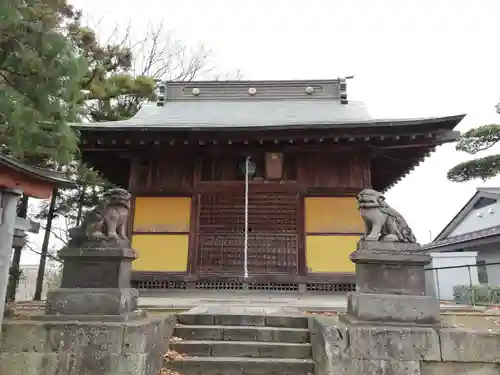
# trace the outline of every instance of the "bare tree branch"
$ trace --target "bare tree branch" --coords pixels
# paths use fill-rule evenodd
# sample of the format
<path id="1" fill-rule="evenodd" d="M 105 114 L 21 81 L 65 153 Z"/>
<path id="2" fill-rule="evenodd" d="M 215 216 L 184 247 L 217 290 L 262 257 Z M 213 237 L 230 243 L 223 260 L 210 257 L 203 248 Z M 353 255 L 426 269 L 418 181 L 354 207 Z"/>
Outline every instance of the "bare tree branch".
<path id="1" fill-rule="evenodd" d="M 66 222 L 65 228 L 58 227 L 53 224 L 51 229 L 50 232 L 57 240 L 62 241 L 64 245 L 68 245 L 69 239 L 68 232 L 71 225 L 68 218 L 64 217 L 64 218 Z M 45 231 L 47 228 L 45 224 L 40 224 L 40 228 Z M 28 217 L 33 220 L 37 216 L 35 215 L 29 214 Z"/>
<path id="2" fill-rule="evenodd" d="M 40 252 L 33 247 L 27 240 L 24 247 L 36 254 L 41 255 L 41 252 Z M 48 252 L 46 256 L 60 263 L 63 263 L 60 259 Z"/>
<path id="3" fill-rule="evenodd" d="M 147 76 L 159 80 L 170 80 L 189 81 L 197 79 L 211 79 L 217 76 L 214 65 L 211 60 L 213 51 L 202 44 L 191 48 L 183 41 L 177 38 L 173 30 L 168 30 L 163 22 L 156 24 L 150 23 L 142 37 L 133 37 L 133 29 L 130 23 L 124 30 L 114 28 L 108 42 L 128 47 L 132 52 L 134 59 L 132 69 L 135 76 Z M 241 73 L 238 69 L 237 73 L 226 72 L 221 76 L 237 80 L 241 79 Z"/>

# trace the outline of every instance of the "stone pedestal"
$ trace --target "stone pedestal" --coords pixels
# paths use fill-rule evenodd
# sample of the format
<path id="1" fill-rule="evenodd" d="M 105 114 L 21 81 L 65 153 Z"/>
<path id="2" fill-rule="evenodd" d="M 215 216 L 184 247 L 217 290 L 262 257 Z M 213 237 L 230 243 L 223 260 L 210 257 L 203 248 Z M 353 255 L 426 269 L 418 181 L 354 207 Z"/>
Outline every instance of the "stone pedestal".
<path id="1" fill-rule="evenodd" d="M 13 319 L 4 323 L 0 337 L 0 374 L 19 375 L 118 375 L 157 375 L 163 364 L 163 355 L 168 348 L 169 342 L 175 323 L 175 317 L 170 314 L 148 317 L 146 313 L 138 309 L 138 292 L 130 286 L 131 262 L 136 259 L 136 253 L 130 246 L 130 241 L 124 236 L 130 202 L 130 194 L 122 189 L 112 189 L 104 194 L 104 201 L 86 216 L 81 226 L 72 231 L 70 246 L 58 253 L 64 263 L 61 287 L 48 292 L 45 314 L 29 314 L 23 319 Z M 9 209 L 15 213 L 15 204 Z M 11 243 L 3 242 L 11 247 Z"/>
<path id="2" fill-rule="evenodd" d="M 118 321 L 135 314 L 137 309 L 138 292 L 130 286 L 131 263 L 137 256 L 133 249 L 114 246 L 103 246 L 102 242 L 98 246 L 91 243 L 86 247 L 82 248 L 67 248 L 61 251 L 59 256 L 64 262 L 61 287 L 48 291 L 46 310 L 46 315 L 56 315 L 60 317 L 66 316 L 72 319 L 79 316 L 86 320 L 90 320 L 93 316 L 100 320 L 102 315 L 115 316 Z"/>
<path id="3" fill-rule="evenodd" d="M 433 297 L 425 295 L 425 273 L 424 266 L 431 262 L 431 257 L 427 254 L 420 252 L 420 244 L 404 243 L 388 243 L 373 241 L 361 241 L 356 251 L 349 257 L 356 265 L 356 275 L 357 291 L 348 295 L 347 314 L 341 315 L 341 320 L 350 324 L 361 324 L 365 323 L 391 325 L 437 325 L 440 321 L 439 301 Z"/>

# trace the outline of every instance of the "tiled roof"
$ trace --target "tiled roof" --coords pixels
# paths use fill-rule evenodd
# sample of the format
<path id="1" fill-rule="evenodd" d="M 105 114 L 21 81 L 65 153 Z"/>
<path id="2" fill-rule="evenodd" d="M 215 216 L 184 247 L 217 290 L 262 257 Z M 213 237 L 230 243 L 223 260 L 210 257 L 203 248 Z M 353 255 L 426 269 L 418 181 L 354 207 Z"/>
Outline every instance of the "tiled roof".
<path id="1" fill-rule="evenodd" d="M 149 129 L 190 130 L 238 130 L 247 129 L 266 130 L 270 128 L 284 129 L 349 127 L 392 126 L 438 123 L 442 124 L 443 129 L 452 130 L 464 115 L 435 118 L 405 119 L 392 119 L 376 120 L 371 117 L 366 107 L 362 102 L 347 100 L 347 88 L 346 77 L 330 80 L 249 81 L 193 81 L 189 82 L 173 81 L 159 83 L 158 102 L 146 105 L 133 117 L 127 120 L 89 124 L 75 124 L 79 129 L 98 130 L 145 130 Z M 450 124 L 443 124 L 446 120 Z"/>
<path id="2" fill-rule="evenodd" d="M 500 234 L 500 226 L 496 226 L 488 228 L 479 230 L 455 236 L 449 237 L 444 238 L 444 239 L 432 242 L 423 246 L 423 249 L 426 250 L 443 247 L 444 246 L 462 243 L 468 242 L 469 241 L 481 239 L 487 237 L 498 235 Z"/>
<path id="3" fill-rule="evenodd" d="M 277 100 L 269 99 L 267 100 L 232 100 L 178 101 L 166 102 L 164 106 L 158 106 L 154 104 L 145 105 L 133 118 L 121 121 L 103 122 L 91 125 L 99 127 L 133 128 L 140 127 L 190 128 L 203 127 L 250 127 L 287 126 L 313 124 L 327 124 L 366 121 L 371 121 L 372 119 L 363 103 L 351 101 L 347 104 L 341 104 L 339 99 L 297 99 Z"/>
<path id="4" fill-rule="evenodd" d="M 464 115 L 456 115 L 445 117 L 438 117 L 403 119 L 388 119 L 376 120 L 370 116 L 367 109 L 363 103 L 351 101 L 347 104 L 341 104 L 339 100 L 319 99 L 300 100 L 296 99 L 278 100 L 240 101 L 236 100 L 220 101 L 174 101 L 165 103 L 163 107 L 152 104 L 146 105 L 133 117 L 127 120 L 75 125 L 81 129 L 96 130 L 172 129 L 209 130 L 242 129 L 249 128 L 254 129 L 277 128 L 281 129 L 318 128 L 348 128 L 380 126 L 390 127 L 394 126 L 415 125 L 422 123 L 445 123 L 444 128 L 451 130 L 461 121 Z"/>

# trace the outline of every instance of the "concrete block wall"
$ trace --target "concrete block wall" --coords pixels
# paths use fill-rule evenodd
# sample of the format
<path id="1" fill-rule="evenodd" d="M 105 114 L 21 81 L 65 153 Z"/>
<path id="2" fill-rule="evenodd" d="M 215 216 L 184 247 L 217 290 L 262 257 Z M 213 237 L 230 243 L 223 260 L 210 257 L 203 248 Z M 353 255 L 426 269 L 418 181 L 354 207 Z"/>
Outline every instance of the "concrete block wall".
<path id="1" fill-rule="evenodd" d="M 309 324 L 314 359 L 316 364 L 316 375 L 328 375 L 335 374 L 358 375 L 367 374 L 390 375 L 410 374 L 415 375 L 500 375 L 500 332 L 483 332 L 453 328 L 444 328 L 377 326 L 347 326 L 336 322 L 333 318 L 321 317 L 310 317 Z"/>

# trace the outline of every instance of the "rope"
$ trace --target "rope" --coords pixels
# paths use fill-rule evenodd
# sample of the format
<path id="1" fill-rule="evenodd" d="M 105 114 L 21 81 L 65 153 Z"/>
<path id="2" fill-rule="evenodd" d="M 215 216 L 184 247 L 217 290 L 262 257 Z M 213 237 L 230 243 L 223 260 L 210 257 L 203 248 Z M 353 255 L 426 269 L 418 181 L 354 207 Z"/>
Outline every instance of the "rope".
<path id="1" fill-rule="evenodd" d="M 249 164 L 250 157 L 247 157 L 245 161 L 245 206 L 244 229 L 244 278 L 247 279 L 248 277 L 248 206 L 249 184 L 249 178 L 248 174 Z"/>

